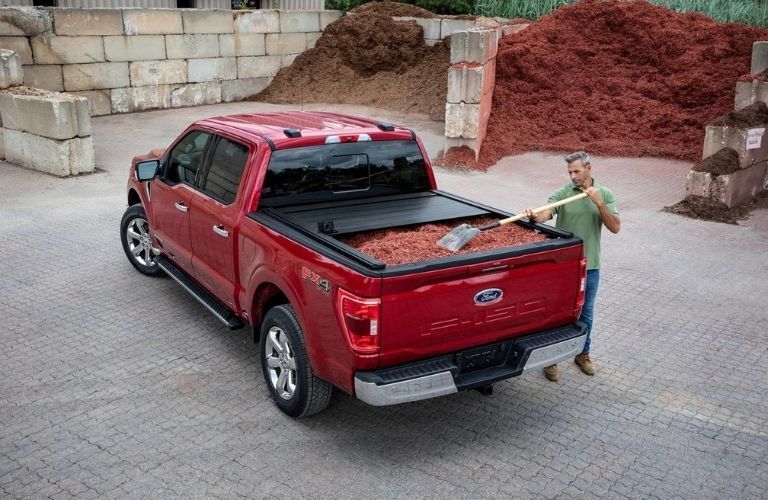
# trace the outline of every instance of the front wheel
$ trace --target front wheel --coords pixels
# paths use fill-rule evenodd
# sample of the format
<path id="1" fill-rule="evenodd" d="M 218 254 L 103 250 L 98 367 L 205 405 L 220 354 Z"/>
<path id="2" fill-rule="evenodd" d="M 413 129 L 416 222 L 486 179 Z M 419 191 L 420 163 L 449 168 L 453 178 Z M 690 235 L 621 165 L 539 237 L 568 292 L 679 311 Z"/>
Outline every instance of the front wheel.
<path id="1" fill-rule="evenodd" d="M 129 207 L 124 214 L 121 223 L 121 243 L 130 263 L 141 273 L 150 276 L 160 276 L 164 274 L 155 260 L 159 253 L 152 245 L 150 228 L 145 211 L 139 203 Z"/>
<path id="2" fill-rule="evenodd" d="M 308 360 L 302 331 L 291 306 L 286 304 L 273 307 L 267 312 L 261 325 L 260 340 L 260 356 L 264 380 L 271 395 L 279 409 L 291 417 L 305 417 L 318 413 L 326 408 L 330 401 L 332 389 L 330 384 L 314 375 Z"/>

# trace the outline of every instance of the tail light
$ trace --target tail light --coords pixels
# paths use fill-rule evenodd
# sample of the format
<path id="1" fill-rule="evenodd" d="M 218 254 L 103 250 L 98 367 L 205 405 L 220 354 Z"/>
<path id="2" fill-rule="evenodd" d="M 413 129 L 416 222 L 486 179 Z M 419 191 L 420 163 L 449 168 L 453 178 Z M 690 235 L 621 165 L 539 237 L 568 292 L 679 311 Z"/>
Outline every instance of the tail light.
<path id="1" fill-rule="evenodd" d="M 361 354 L 374 354 L 378 352 L 380 344 L 379 338 L 380 318 L 380 298 L 363 298 L 339 288 L 337 296 L 337 312 L 340 318 L 340 323 L 352 350 Z"/>
<path id="2" fill-rule="evenodd" d="M 576 316 L 578 317 L 580 314 L 585 302 L 586 277 L 587 265 L 586 258 L 582 257 L 580 261 L 579 282 L 579 291 L 577 299 L 576 308 Z"/>

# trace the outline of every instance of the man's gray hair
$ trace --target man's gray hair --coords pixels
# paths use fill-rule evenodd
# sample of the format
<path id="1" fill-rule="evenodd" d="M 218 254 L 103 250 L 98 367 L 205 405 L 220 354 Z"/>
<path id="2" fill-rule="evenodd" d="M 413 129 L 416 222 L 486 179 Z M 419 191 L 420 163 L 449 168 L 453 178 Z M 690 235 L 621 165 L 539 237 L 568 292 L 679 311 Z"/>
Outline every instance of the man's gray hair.
<path id="1" fill-rule="evenodd" d="M 586 152 L 582 151 L 578 151 L 567 155 L 564 159 L 568 166 L 569 165 L 577 160 L 581 160 L 582 166 L 590 165 L 590 156 Z"/>

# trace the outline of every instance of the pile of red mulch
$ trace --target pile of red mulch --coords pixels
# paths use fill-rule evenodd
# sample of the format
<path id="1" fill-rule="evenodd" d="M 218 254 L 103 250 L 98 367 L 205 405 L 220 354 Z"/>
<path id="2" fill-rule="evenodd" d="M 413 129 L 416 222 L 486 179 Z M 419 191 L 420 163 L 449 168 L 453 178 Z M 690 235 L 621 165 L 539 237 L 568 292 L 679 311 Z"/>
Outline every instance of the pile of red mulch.
<path id="1" fill-rule="evenodd" d="M 413 21 L 394 21 L 387 12 L 392 10 L 389 2 L 361 5 L 359 13 L 343 17 L 328 26 L 314 48 L 299 55 L 292 65 L 281 70 L 265 90 L 250 99 L 274 103 L 295 104 L 307 102 L 367 105 L 395 111 L 423 113 L 438 121 L 444 119 L 447 90 L 447 77 L 450 58 L 449 42 L 440 42 L 432 47 L 425 44 L 421 27 Z"/>
<path id="2" fill-rule="evenodd" d="M 604 155 L 669 157 L 691 161 L 700 160 L 705 126 L 714 118 L 732 110 L 736 81 L 750 70 L 752 42 L 768 39 L 768 30 L 735 23 L 720 24 L 700 14 L 682 14 L 644 2 L 585 0 L 559 9 L 520 32 L 503 38 L 498 52 L 496 84 L 487 135 L 481 151 L 481 166 L 492 164 L 503 156 L 531 150 L 571 151 L 581 150 Z"/>
<path id="3" fill-rule="evenodd" d="M 496 219 L 483 217 L 443 224 L 428 224 L 416 227 L 383 230 L 361 233 L 345 238 L 340 238 L 342 242 L 388 265 L 395 265 L 423 261 L 453 255 L 527 244 L 548 239 L 544 235 L 515 224 L 510 224 L 482 232 L 476 237 L 455 253 L 438 246 L 437 241 L 460 224 L 466 223 L 476 227 L 492 222 Z"/>

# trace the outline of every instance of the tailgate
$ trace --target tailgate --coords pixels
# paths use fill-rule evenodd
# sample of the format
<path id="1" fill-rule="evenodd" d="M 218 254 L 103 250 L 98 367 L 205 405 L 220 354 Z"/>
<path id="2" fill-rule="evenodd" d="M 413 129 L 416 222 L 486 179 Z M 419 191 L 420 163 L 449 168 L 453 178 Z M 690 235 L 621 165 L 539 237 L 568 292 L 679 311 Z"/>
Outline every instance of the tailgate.
<path id="1" fill-rule="evenodd" d="M 380 366 L 389 366 L 456 351 L 567 324 L 576 320 L 579 312 L 577 308 L 581 277 L 582 245 L 574 245 L 530 254 L 436 271 L 383 278 L 381 317 L 381 351 Z"/>

